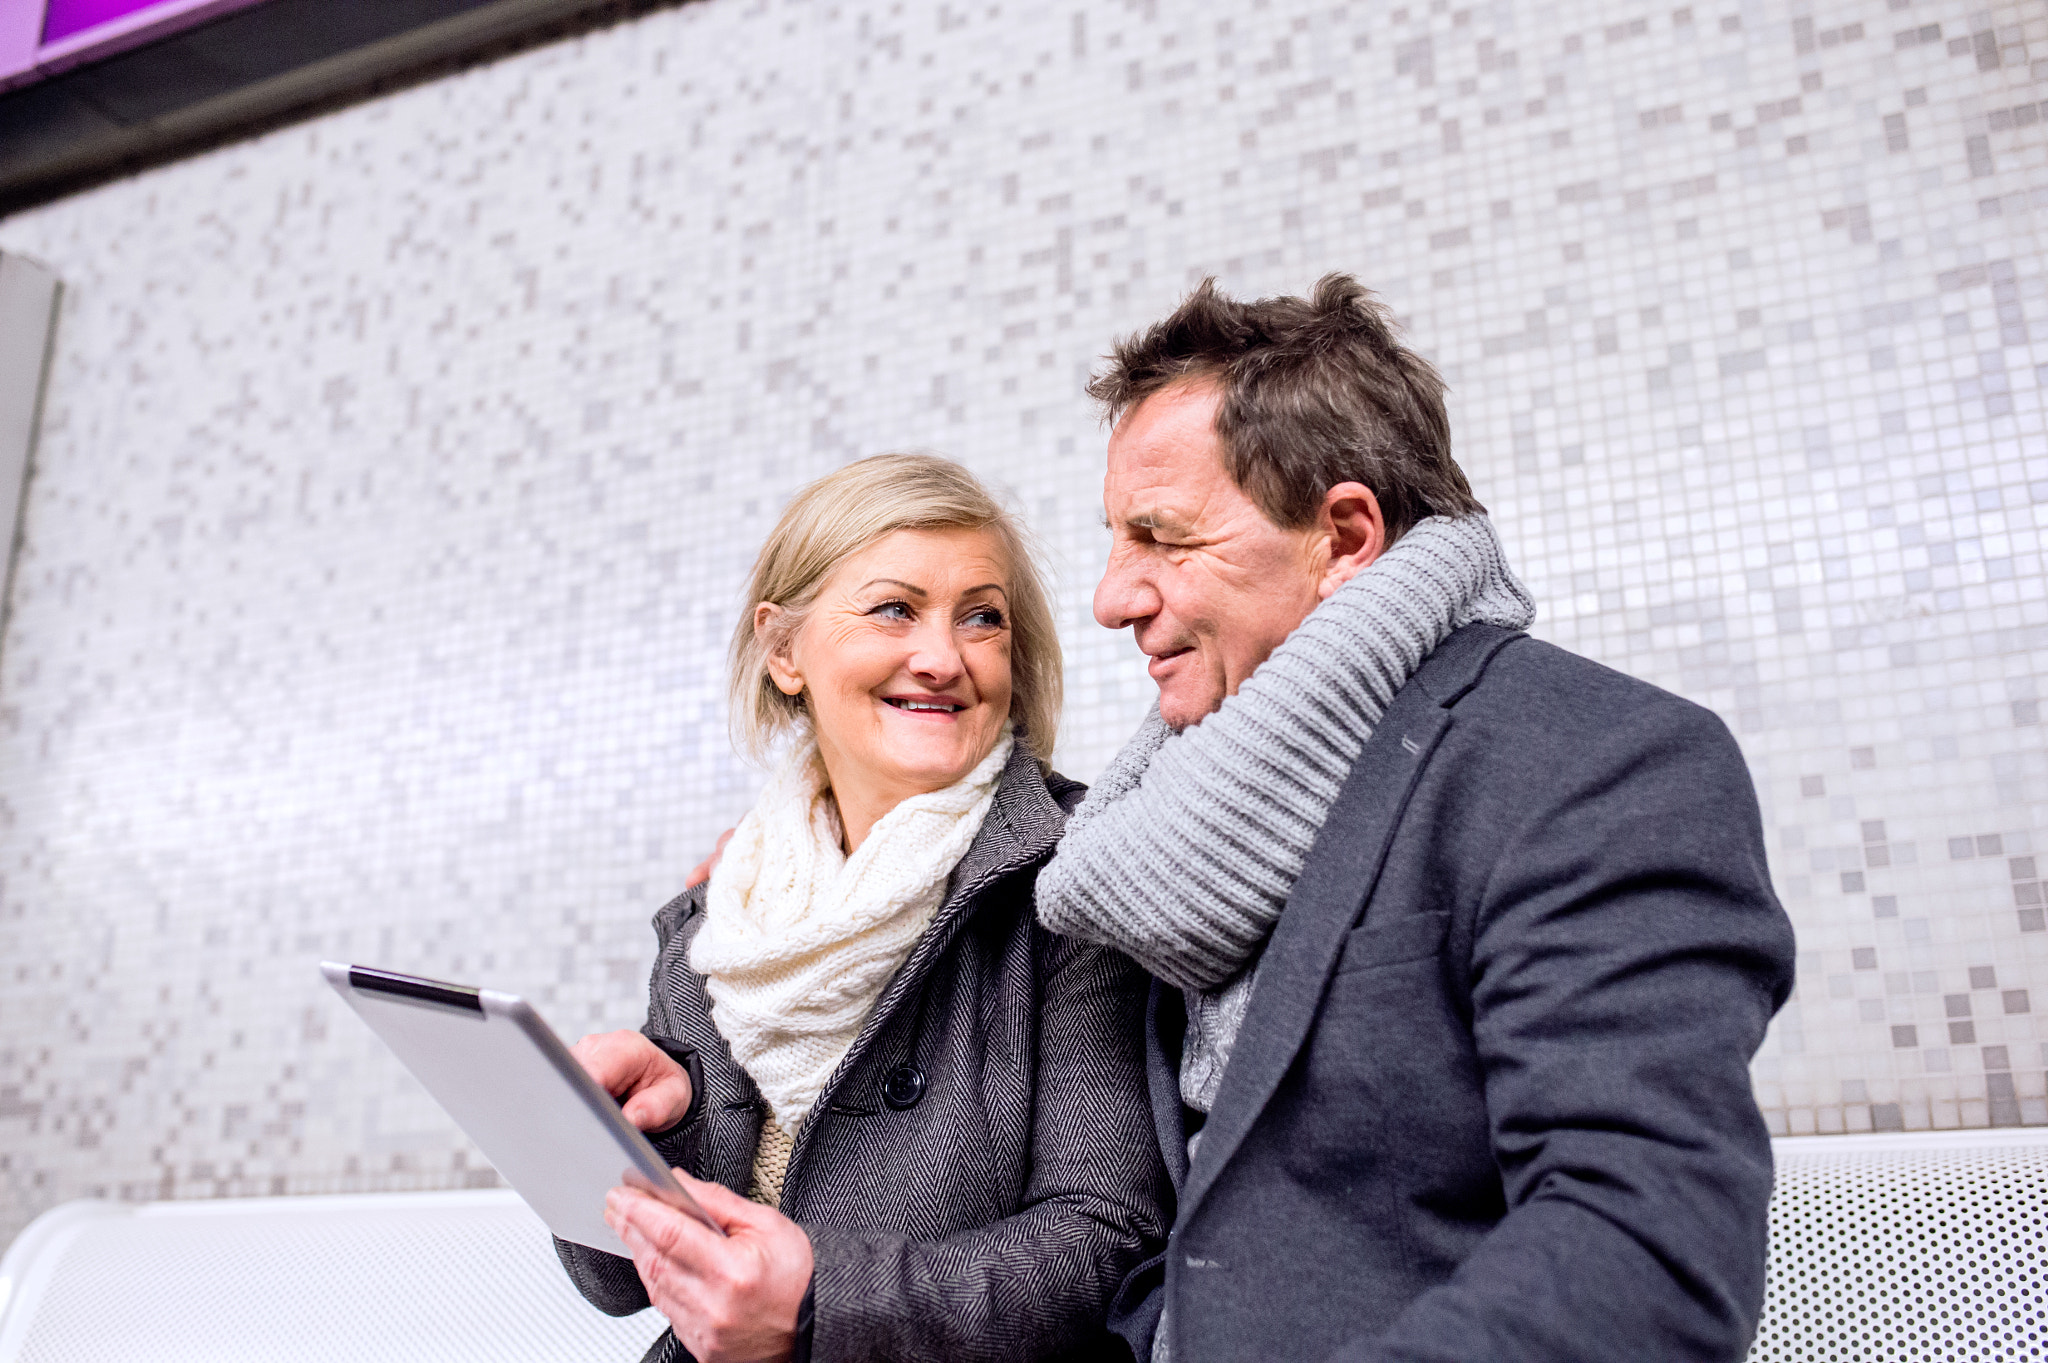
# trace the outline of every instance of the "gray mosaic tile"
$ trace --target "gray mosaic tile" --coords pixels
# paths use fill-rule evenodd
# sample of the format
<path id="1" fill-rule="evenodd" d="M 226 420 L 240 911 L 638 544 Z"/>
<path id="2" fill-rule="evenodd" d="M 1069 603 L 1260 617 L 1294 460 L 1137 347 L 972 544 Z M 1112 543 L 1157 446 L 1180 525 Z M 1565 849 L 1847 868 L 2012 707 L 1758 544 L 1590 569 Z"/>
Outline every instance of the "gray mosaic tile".
<path id="1" fill-rule="evenodd" d="M 2047 499 L 2048 16 L 2039 5 L 1857 0 L 1629 9 L 1578 2 L 1037 6 L 707 0 L 338 112 L 0 221 L 0 247 L 52 263 L 68 287 L 0 684 L 0 1238 L 58 1199 L 459 1186 L 494 1176 L 312 972 L 329 955 L 522 989 L 567 1033 L 634 1022 L 652 946 L 645 920 L 755 787 L 724 739 L 719 660 L 744 566 L 789 491 L 851 456 L 909 446 L 953 452 L 1001 485 L 1043 534 L 1060 575 L 1070 691 L 1060 763 L 1091 776 L 1143 712 L 1149 685 L 1130 645 L 1090 621 L 1102 435 L 1078 390 L 1109 338 L 1156 317 L 1204 273 L 1243 293 L 1299 291 L 1326 269 L 1354 270 L 1386 295 L 1451 381 L 1460 454 L 1543 608 L 1539 634 L 1703 702 L 1728 719 L 1754 766 L 1781 890 L 1801 932 L 1801 984 L 1754 1066 L 1758 1096 L 1776 1132 L 2046 1123 L 2048 941 L 2035 843 L 2048 800 L 2038 681 L 2048 650 L 2041 530 Z"/>

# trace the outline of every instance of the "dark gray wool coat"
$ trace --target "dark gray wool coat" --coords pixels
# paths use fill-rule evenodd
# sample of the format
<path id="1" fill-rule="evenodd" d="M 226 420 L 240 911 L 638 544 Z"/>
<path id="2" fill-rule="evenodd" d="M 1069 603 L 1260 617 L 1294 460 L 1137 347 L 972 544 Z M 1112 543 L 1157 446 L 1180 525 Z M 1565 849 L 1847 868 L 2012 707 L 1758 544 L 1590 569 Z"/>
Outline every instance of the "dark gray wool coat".
<path id="1" fill-rule="evenodd" d="M 1021 746 L 1005 766 L 990 814 L 953 876 L 941 908 L 883 995 L 797 1135 L 780 1209 L 806 1229 L 814 1249 L 811 1356 L 817 1360 L 1127 1359 L 1124 1345 L 1103 1328 L 1109 1302 L 1124 1274 L 1163 1245 L 1168 1187 L 1148 1105 L 1142 1045 L 1146 976 L 1123 956 L 1039 929 L 1031 906 L 1035 881 L 1083 787 L 1055 775 L 1048 781 Z M 704 906 L 701 886 L 664 907 L 654 921 L 660 944 L 645 1032 L 670 1050 L 689 1049 L 698 1089 L 683 1123 L 653 1140 L 670 1163 L 744 1193 L 766 1106 L 713 1024 L 703 979 L 687 962 Z M 557 1241 L 570 1277 L 593 1304 L 618 1316 L 650 1304 L 630 1260 Z M 688 1357 L 667 1335 L 651 1357 Z"/>
<path id="2" fill-rule="evenodd" d="M 1522 634 L 1474 623 L 1445 640 L 1389 705 L 1322 828 L 1259 965 L 1258 981 L 1192 1162 L 1172 1154 L 1180 1201 L 1170 1251 L 1132 1275 L 1112 1319 L 1147 1359 L 1164 1300 L 1174 1363 L 1261 1363 L 1277 1357 L 1351 1363 L 1737 1363 L 1748 1351 L 1764 1295 L 1772 1149 L 1750 1085 L 1749 1062 L 1792 984 L 1795 940 L 1771 887 L 1756 796 L 1741 750 L 1720 720 L 1702 708 Z M 1161 991 L 1150 1024 L 1162 1145 L 1183 1152 L 1191 1123 L 1174 1081 L 1182 1021 L 1177 992 Z"/>

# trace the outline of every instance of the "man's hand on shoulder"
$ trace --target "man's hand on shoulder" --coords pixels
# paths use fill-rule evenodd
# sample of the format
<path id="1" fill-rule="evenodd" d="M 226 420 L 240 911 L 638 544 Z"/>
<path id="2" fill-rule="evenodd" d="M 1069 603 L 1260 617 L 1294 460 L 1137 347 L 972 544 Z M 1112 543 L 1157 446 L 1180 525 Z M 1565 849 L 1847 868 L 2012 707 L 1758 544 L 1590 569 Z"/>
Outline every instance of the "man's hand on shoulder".
<path id="1" fill-rule="evenodd" d="M 709 880 L 720 860 L 723 852 L 735 830 L 729 826 L 717 839 L 713 852 L 693 868 L 685 882 L 685 889 L 693 889 Z"/>

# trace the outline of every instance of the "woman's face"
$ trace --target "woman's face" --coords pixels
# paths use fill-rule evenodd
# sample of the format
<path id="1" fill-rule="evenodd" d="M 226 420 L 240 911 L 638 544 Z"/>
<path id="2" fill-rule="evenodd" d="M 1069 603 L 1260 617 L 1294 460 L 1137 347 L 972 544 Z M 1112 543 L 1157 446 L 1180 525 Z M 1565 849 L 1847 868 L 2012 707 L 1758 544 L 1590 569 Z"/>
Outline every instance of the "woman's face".
<path id="1" fill-rule="evenodd" d="M 833 786 L 841 795 L 888 802 L 943 788 L 965 776 L 993 749 L 1009 714 L 1012 694 L 1009 568 L 999 540 L 987 530 L 894 531 L 841 563 L 824 585 L 815 605 L 785 648 L 770 660 L 771 676 L 787 695 L 802 691 Z M 769 627 L 778 607 L 757 606 L 756 629 Z"/>

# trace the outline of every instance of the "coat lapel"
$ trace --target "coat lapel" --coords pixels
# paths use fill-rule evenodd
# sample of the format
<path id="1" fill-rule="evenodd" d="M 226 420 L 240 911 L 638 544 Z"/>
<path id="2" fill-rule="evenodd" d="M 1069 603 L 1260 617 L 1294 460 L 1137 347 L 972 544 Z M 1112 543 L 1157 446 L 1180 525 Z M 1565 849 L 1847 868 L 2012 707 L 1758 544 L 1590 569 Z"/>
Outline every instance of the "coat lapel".
<path id="1" fill-rule="evenodd" d="M 1458 631 L 1436 649 L 1394 699 L 1360 755 L 1316 839 L 1259 964 L 1257 982 L 1188 1178 L 1177 1221 L 1184 1225 L 1230 1159 L 1289 1069 L 1313 1025 L 1331 968 L 1378 877 L 1387 849 L 1416 781 L 1451 722 L 1449 707 L 1471 687 L 1498 648 L 1522 635 L 1490 626 L 1474 625 Z"/>
<path id="2" fill-rule="evenodd" d="M 855 1045 L 855 1051 L 901 999 L 913 991 L 974 911 L 988 886 L 1048 855 L 1064 829 L 1065 815 L 1048 789 L 1036 762 L 1019 744 L 1007 762 L 993 802 L 980 830 L 951 876 L 946 897 L 907 958 L 884 991 Z"/>
<path id="3" fill-rule="evenodd" d="M 889 1020 L 920 988 L 961 928 L 973 917 L 990 885 L 1048 855 L 1063 830 L 1066 815 L 1048 788 L 1034 758 L 1019 743 L 1006 763 L 994 800 L 979 832 L 953 873 L 945 900 L 877 1001 L 849 1049 L 820 1092 L 813 1111 L 832 1107 L 838 1087 Z M 797 1133 L 789 1167 L 795 1169 L 817 1124 L 807 1120 Z"/>

